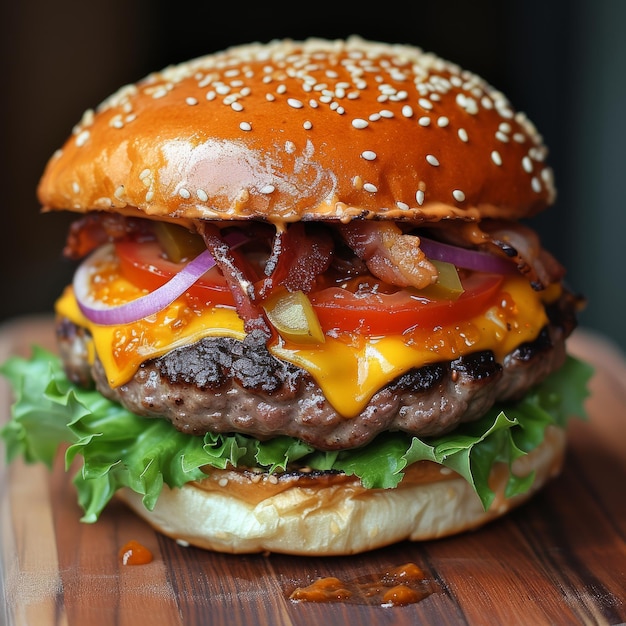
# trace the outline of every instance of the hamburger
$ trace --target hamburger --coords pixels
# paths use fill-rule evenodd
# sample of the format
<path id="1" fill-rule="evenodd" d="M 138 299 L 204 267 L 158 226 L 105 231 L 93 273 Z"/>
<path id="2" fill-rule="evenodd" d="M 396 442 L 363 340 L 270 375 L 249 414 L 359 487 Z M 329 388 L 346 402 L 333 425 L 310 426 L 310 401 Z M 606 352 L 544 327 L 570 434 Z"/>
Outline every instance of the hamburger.
<path id="1" fill-rule="evenodd" d="M 565 345 L 583 301 L 566 287 L 563 266 L 547 251 L 526 221 L 555 202 L 555 189 L 543 139 L 530 121 L 483 79 L 419 48 L 351 38 L 339 41 L 315 39 L 242 45 L 167 68 L 119 91 L 82 117 L 64 146 L 48 161 L 37 191 L 44 212 L 74 211 L 63 255 L 77 263 L 74 279 L 55 303 L 57 354 L 36 347 L 30 359 L 12 358 L 3 367 L 17 394 L 12 419 L 2 430 L 9 456 L 50 463 L 58 449 L 64 450 L 68 469 L 80 463 L 74 479 L 85 522 L 95 522 L 112 497 L 120 498 L 159 531 L 179 541 L 217 551 L 333 555 L 357 553 L 405 540 L 429 540 L 476 528 L 521 504 L 559 472 L 565 455 L 567 418 L 582 414 L 589 368 L 567 355 Z"/>

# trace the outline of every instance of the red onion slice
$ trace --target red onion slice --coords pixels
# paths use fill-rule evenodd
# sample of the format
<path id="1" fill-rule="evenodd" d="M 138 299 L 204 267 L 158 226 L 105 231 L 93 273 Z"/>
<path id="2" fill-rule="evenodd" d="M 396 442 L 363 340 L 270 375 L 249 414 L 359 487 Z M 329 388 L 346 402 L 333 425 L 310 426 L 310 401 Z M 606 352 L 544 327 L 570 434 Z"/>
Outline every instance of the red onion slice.
<path id="1" fill-rule="evenodd" d="M 429 259 L 434 260 L 444 261 L 452 264 L 459 268 L 467 269 L 489 273 L 504 274 L 517 273 L 516 265 L 512 262 L 500 257 L 485 252 L 468 249 L 448 244 L 443 243 L 420 236 L 420 248 Z"/>
<path id="2" fill-rule="evenodd" d="M 74 275 L 73 284 L 74 292 L 81 312 L 92 322 L 103 325 L 119 325 L 131 323 L 147 317 L 156 313 L 168 306 L 186 291 L 207 271 L 216 265 L 215 260 L 208 250 L 204 251 L 187 264 L 184 268 L 163 285 L 146 295 L 119 306 L 111 306 L 95 303 L 89 298 L 89 287 L 91 275 L 97 271 L 97 265 L 108 257 L 113 258 L 114 254 L 114 247 L 112 243 L 99 248 L 86 259 L 79 267 Z M 233 247 L 240 245 L 248 239 L 241 233 L 235 232 L 226 236 L 225 240 Z"/>

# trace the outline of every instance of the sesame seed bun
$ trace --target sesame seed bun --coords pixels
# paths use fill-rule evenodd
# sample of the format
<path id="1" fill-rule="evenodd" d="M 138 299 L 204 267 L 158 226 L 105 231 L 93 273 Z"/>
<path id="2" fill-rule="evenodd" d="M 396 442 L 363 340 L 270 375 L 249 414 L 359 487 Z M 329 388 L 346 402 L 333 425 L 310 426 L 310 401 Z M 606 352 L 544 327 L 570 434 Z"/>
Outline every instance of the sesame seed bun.
<path id="1" fill-rule="evenodd" d="M 445 218 L 478 219 L 489 217 L 516 219 L 538 213 L 555 199 L 551 171 L 543 163 L 547 148 L 525 115 L 515 112 L 504 96 L 476 76 L 416 47 L 369 42 L 355 37 L 345 41 L 308 40 L 304 42 L 284 41 L 240 46 L 168 68 L 118 91 L 93 111 L 87 111 L 66 144 L 49 162 L 38 191 L 45 210 L 108 211 L 167 219 L 263 219 L 271 221 L 350 219 L 355 216 L 435 221 Z"/>
<path id="2" fill-rule="evenodd" d="M 566 435 L 563 429 L 550 426 L 542 444 L 513 463 L 513 473 L 519 475 L 534 473 L 534 481 L 528 492 L 514 497 L 504 496 L 508 474 L 503 467 L 495 466 L 489 479 L 496 497 L 486 511 L 469 483 L 451 470 L 427 461 L 421 461 L 409 467 L 401 484 L 395 489 L 364 489 L 358 479 L 341 474 L 305 475 L 291 474 L 278 478 L 274 475 L 212 470 L 210 478 L 175 489 L 165 487 L 152 511 L 145 508 L 140 495 L 128 489 L 118 492 L 118 497 L 160 532 L 183 543 L 215 551 L 233 553 L 272 552 L 313 556 L 348 555 L 382 547 L 404 540 L 419 541 L 436 539 L 475 529 L 504 515 L 527 500 L 561 470 L 566 446 Z"/>

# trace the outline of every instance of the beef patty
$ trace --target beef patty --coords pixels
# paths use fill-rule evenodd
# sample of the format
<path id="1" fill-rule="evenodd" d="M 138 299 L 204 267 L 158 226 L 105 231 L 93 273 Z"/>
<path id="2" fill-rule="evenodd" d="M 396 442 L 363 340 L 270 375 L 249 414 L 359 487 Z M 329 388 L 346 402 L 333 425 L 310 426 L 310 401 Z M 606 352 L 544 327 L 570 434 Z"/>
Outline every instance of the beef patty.
<path id="1" fill-rule="evenodd" d="M 365 444 L 383 431 L 401 431 L 420 436 L 435 436 L 453 430 L 458 424 L 478 419 L 496 402 L 507 402 L 519 399 L 532 387 L 561 366 L 565 359 L 565 339 L 575 327 L 575 298 L 567 294 L 548 308 L 550 322 L 532 342 L 523 344 L 510 353 L 499 363 L 490 351 L 476 352 L 451 361 L 433 364 L 406 372 L 375 393 L 363 411 L 355 417 L 344 418 L 326 400 L 320 388 L 308 372 L 270 354 L 261 338 L 252 333 L 243 341 L 227 338 L 205 338 L 192 345 L 175 349 L 164 356 L 144 362 L 131 380 L 116 388 L 110 388 L 99 359 L 91 367 L 86 360 L 89 333 L 66 319 L 59 320 L 57 330 L 60 352 L 70 379 L 82 385 L 93 383 L 104 396 L 121 404 L 139 416 L 167 418 L 181 432 L 198 435 L 208 432 L 225 433 L 239 432 L 263 440 L 283 434 L 297 438 L 321 450 L 336 450 L 356 447 Z"/>

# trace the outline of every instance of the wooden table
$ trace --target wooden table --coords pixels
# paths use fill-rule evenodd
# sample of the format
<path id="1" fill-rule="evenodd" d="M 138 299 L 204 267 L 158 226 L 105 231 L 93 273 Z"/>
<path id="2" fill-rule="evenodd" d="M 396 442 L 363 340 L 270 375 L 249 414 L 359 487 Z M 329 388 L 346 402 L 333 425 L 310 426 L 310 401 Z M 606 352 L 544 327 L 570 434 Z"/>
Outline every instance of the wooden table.
<path id="1" fill-rule="evenodd" d="M 51 474 L 42 466 L 0 465 L 0 593 L 0 624 L 33 626 L 158 625 L 344 625 L 472 624 L 525 625 L 618 624 L 626 622 L 626 364 L 608 343 L 578 330 L 571 342 L 571 351 L 597 366 L 588 407 L 590 422 L 573 421 L 570 430 L 570 446 L 563 474 L 526 505 L 478 531 L 443 540 L 413 544 L 407 542 L 354 557 L 308 558 L 275 555 L 232 556 L 186 548 L 156 533 L 119 503 L 111 504 L 96 525 L 82 525 L 71 482 L 59 463 Z M 326 575 L 348 580 L 382 572 L 413 561 L 433 578 L 437 590 L 420 602 L 402 608 L 340 603 L 294 603 L 288 599 L 292 591 Z M 28 318 L 0 327 L 0 362 L 10 353 L 29 353 L 31 343 L 52 346 L 52 324 L 50 318 Z M 119 565 L 118 550 L 133 538 L 154 552 L 152 563 L 132 567 Z M 5 380 L 0 380 L 0 422 L 6 419 L 11 398 Z"/>

